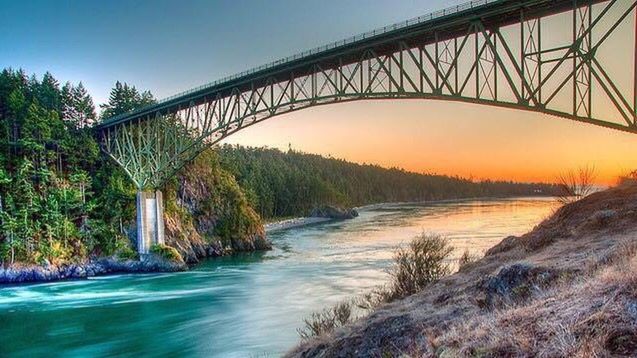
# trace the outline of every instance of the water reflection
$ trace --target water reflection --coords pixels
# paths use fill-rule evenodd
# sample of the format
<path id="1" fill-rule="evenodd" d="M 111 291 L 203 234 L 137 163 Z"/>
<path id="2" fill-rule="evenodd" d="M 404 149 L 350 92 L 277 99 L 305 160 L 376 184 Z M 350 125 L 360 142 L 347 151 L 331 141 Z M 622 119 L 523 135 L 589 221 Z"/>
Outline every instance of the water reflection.
<path id="1" fill-rule="evenodd" d="M 358 219 L 349 221 L 325 223 L 271 234 L 275 249 L 265 253 L 245 254 L 207 261 L 187 273 L 109 276 L 87 280 L 5 288 L 0 289 L 0 355 L 21 356 L 49 356 L 52 352 L 65 356 L 109 356 L 165 355 L 243 357 L 265 353 L 277 355 L 294 345 L 298 339 L 296 332 L 303 318 L 313 311 L 366 291 L 384 282 L 395 247 L 423 231 L 442 233 L 450 238 L 458 256 L 466 249 L 476 253 L 483 252 L 507 235 L 524 233 L 552 211 L 556 205 L 553 201 L 542 199 L 472 201 L 423 205 L 394 205 L 363 211 Z"/>

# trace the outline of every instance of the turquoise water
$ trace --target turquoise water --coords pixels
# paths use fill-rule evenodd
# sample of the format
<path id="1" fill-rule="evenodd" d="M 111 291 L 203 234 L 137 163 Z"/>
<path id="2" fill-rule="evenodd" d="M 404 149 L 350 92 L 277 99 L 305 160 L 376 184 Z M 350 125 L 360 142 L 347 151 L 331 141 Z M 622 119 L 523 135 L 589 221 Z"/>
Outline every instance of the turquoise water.
<path id="1" fill-rule="evenodd" d="M 450 238 L 458 256 L 466 249 L 475 252 L 483 252 L 507 235 L 524 233 L 552 212 L 557 205 L 552 199 L 489 200 L 423 205 L 394 205 L 361 212 L 360 217 L 349 221 L 326 223 L 269 234 L 275 247 L 269 252 L 209 260 L 187 272 L 164 274 L 107 276 L 85 280 L 0 288 L 0 356 L 91 356 L 193 356 L 248 357 L 278 356 L 298 343 L 297 329 L 301 327 L 302 319 L 311 312 L 366 291 L 387 280 L 385 270 L 390 263 L 393 249 L 423 231 L 442 233 Z"/>

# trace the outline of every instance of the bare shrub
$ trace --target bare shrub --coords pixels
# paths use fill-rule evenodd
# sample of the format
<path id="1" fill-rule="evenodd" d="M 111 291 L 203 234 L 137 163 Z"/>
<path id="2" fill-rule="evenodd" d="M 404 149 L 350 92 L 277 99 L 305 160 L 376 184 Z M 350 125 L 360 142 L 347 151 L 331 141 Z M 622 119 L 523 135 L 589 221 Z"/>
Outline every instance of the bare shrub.
<path id="1" fill-rule="evenodd" d="M 415 293 L 421 290 L 430 284 L 449 274 L 452 270 L 446 260 L 453 250 L 447 239 L 439 235 L 424 233 L 412 240 L 406 247 L 397 249 L 394 258 L 394 263 L 389 272 L 391 279 L 389 286 L 389 301 L 402 298 Z"/>
<path id="2" fill-rule="evenodd" d="M 470 264 L 479 260 L 479 256 L 475 254 L 471 254 L 468 249 L 465 249 L 465 250 L 458 260 L 458 266 L 459 270 L 463 270 L 465 268 Z"/>
<path id="3" fill-rule="evenodd" d="M 380 286 L 365 294 L 350 301 L 340 303 L 332 307 L 319 312 L 312 313 L 309 318 L 304 319 L 305 328 L 298 330 L 299 335 L 304 339 L 332 333 L 335 329 L 351 322 L 354 318 L 353 310 L 357 307 L 367 310 L 372 310 L 383 304 L 402 298 L 415 293 L 450 273 L 451 269 L 446 260 L 454 249 L 449 244 L 447 239 L 439 235 L 423 233 L 414 239 L 405 247 L 397 249 L 394 256 L 394 262 L 389 271 L 391 278 L 389 284 L 385 286 Z"/>
<path id="4" fill-rule="evenodd" d="M 368 292 L 354 299 L 356 306 L 362 309 L 367 310 L 372 310 L 377 308 L 383 304 L 389 302 L 392 296 L 391 292 L 387 286 L 379 286 Z"/>
<path id="5" fill-rule="evenodd" d="M 617 182 L 617 186 L 629 185 L 637 183 L 637 170 L 633 170 L 631 171 L 619 176 Z"/>
<path id="6" fill-rule="evenodd" d="M 332 307 L 319 312 L 312 313 L 310 317 L 304 319 L 305 328 L 297 330 L 302 339 L 307 339 L 318 336 L 331 333 L 337 328 L 343 326 L 352 321 L 353 317 L 352 311 L 353 305 L 351 302 L 341 302 Z"/>
<path id="7" fill-rule="evenodd" d="M 567 204 L 578 200 L 593 192 L 594 187 L 593 182 L 595 178 L 595 170 L 593 166 L 580 167 L 577 171 L 569 171 L 560 175 L 558 178 L 558 185 L 560 189 L 560 192 L 557 198 L 562 204 Z"/>
<path id="8" fill-rule="evenodd" d="M 391 278 L 387 285 L 378 287 L 354 300 L 355 304 L 360 308 L 372 310 L 385 303 L 400 299 L 420 291 L 441 278 L 451 273 L 451 266 L 446 262 L 453 250 L 447 239 L 442 236 L 435 234 L 422 233 L 411 241 L 406 247 L 396 249 L 393 264 L 388 271 Z"/>

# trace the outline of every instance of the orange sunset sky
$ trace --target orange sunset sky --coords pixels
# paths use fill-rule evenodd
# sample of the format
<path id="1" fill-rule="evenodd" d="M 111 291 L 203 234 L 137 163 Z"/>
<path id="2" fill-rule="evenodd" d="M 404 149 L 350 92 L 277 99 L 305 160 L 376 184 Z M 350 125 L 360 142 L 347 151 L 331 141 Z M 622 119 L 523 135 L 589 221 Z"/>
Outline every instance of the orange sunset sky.
<path id="1" fill-rule="evenodd" d="M 462 103 L 419 100 L 387 101 L 366 101 L 317 107 L 273 118 L 244 130 L 226 139 L 227 143 L 274 147 L 286 150 L 289 144 L 296 150 L 332 156 L 356 162 L 377 164 L 387 167 L 398 166 L 414 172 L 430 172 L 468 177 L 526 181 L 554 181 L 561 172 L 589 165 L 595 166 L 596 181 L 601 184 L 614 184 L 620 175 L 637 168 L 637 135 L 576 122 L 543 114 Z"/>
<path id="2" fill-rule="evenodd" d="M 637 169 L 637 134 L 631 134 L 534 112 L 455 102 L 424 100 L 385 100 L 335 104 L 312 108 L 273 118 L 239 132 L 225 141 L 245 145 L 274 147 L 286 150 L 290 144 L 294 150 L 333 156 L 355 162 L 378 164 L 385 167 L 400 167 L 410 171 L 435 173 L 484 179 L 551 182 L 565 172 L 588 166 L 595 167 L 597 184 L 614 185 L 620 176 Z M 631 18 L 620 25 L 596 54 L 617 87 L 629 99 L 633 97 L 634 56 L 632 52 L 635 35 L 635 18 Z M 571 43 L 571 13 L 556 15 L 543 19 L 544 33 L 543 41 L 554 46 Z M 622 123 L 612 103 L 595 82 L 592 87 L 593 117 Z M 569 109 L 569 91 L 562 91 L 555 101 Z M 520 44 L 514 32 L 507 33 L 504 27 L 504 33 L 514 47 Z M 613 23 L 601 21 L 601 29 L 608 29 Z M 593 42 L 598 41 L 602 30 L 593 35 Z M 594 13 L 601 11 L 599 6 L 594 8 Z"/>
<path id="3" fill-rule="evenodd" d="M 343 0 L 328 2 L 277 0 L 246 3 L 231 1 L 195 1 L 186 6 L 173 6 L 168 2 L 156 1 L 151 7 L 133 3 L 103 2 L 76 2 L 44 6 L 33 2 L 14 2 L 0 23 L 0 67 L 24 68 L 27 73 L 41 74 L 50 70 L 60 81 L 83 82 L 98 104 L 105 103 L 116 80 L 127 82 L 142 90 L 149 90 L 160 99 L 223 77 L 311 48 L 446 7 L 461 4 L 466 0 Z M 238 132 L 223 142 L 254 146 L 266 146 L 322 154 L 357 162 L 378 164 L 385 167 L 399 167 L 412 171 L 516 181 L 554 181 L 560 173 L 586 166 L 595 166 L 599 184 L 614 184 L 618 176 L 637 168 L 637 135 L 535 113 L 472 104 L 418 100 L 392 100 L 353 102 L 316 107 L 276 117 Z M 632 14 L 596 54 L 627 99 L 633 100 L 635 20 Z M 546 48 L 572 42 L 572 13 L 566 13 L 542 19 L 543 43 Z M 593 90 L 594 118 L 614 120 L 611 101 L 595 86 Z M 515 51 L 519 51 L 519 34 L 502 29 Z M 613 22 L 602 22 L 594 37 L 595 42 Z M 21 21 L 14 13 L 29 13 L 32 21 Z M 593 13 L 599 14 L 603 5 L 595 5 Z M 619 8 L 611 17 L 622 14 Z"/>

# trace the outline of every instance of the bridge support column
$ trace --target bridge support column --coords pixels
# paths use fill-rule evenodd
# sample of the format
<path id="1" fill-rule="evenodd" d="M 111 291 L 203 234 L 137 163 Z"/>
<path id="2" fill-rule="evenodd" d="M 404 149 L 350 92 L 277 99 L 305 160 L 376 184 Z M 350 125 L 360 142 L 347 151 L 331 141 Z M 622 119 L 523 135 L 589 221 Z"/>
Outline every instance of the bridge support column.
<path id="1" fill-rule="evenodd" d="M 137 196 L 137 248 L 141 258 L 148 253 L 153 244 L 164 244 L 164 227 L 163 214 L 164 210 L 161 190 L 156 191 L 138 191 Z"/>

